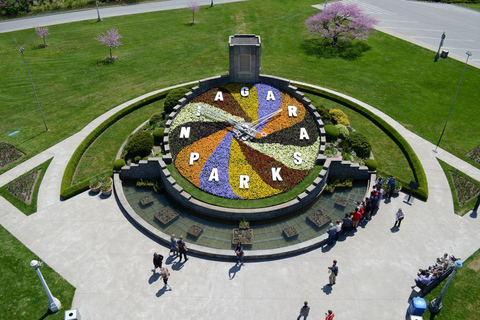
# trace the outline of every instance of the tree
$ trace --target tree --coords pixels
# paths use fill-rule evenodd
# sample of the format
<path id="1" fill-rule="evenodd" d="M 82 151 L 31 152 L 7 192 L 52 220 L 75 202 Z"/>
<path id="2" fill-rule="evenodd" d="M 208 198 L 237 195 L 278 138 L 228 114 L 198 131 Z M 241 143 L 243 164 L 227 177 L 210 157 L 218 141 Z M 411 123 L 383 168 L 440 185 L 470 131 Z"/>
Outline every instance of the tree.
<path id="1" fill-rule="evenodd" d="M 43 46 L 44 47 L 46 47 L 47 46 L 45 37 L 51 34 L 48 31 L 48 27 L 43 28 L 39 27 L 35 27 L 35 30 L 38 35 L 42 38 L 44 43 Z"/>
<path id="2" fill-rule="evenodd" d="M 340 2 L 334 2 L 328 6 L 325 10 L 307 19 L 306 24 L 307 28 L 311 33 L 316 34 L 331 40 L 331 45 L 336 46 L 339 40 L 347 42 L 354 39 L 361 40 L 366 40 L 372 28 L 378 21 L 375 19 L 364 15 L 361 9 L 354 4 L 345 5 Z"/>
<path id="3" fill-rule="evenodd" d="M 196 23 L 195 22 L 194 17 L 195 13 L 199 11 L 200 8 L 199 7 L 197 3 L 195 2 L 193 2 L 188 4 L 188 8 L 192 11 L 193 15 L 193 19 L 192 24 Z"/>
<path id="4" fill-rule="evenodd" d="M 123 37 L 119 34 L 117 29 L 113 28 L 108 31 L 107 30 L 107 34 L 102 34 L 98 35 L 95 39 L 99 41 L 99 42 L 107 47 L 109 47 L 110 51 L 110 57 L 107 59 L 111 61 L 115 59 L 112 55 L 112 48 L 115 48 L 123 44 L 117 40 Z"/>

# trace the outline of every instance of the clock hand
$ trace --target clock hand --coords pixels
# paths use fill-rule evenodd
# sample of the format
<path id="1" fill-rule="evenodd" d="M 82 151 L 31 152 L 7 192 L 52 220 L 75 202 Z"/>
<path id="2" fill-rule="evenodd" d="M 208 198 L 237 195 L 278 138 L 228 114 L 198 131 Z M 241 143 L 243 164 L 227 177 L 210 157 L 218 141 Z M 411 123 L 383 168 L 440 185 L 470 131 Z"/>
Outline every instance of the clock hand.
<path id="1" fill-rule="evenodd" d="M 201 114 L 201 110 L 204 109 L 208 115 L 214 116 L 226 121 L 233 125 L 235 125 L 239 123 L 239 122 L 229 117 L 211 109 L 200 103 L 197 109 L 197 114 L 198 118 Z"/>
<path id="2" fill-rule="evenodd" d="M 252 123 L 254 129 L 256 130 L 259 126 L 263 124 L 284 110 L 280 109 L 276 111 L 255 121 L 253 122 Z M 256 125 L 253 125 L 254 124 Z"/>

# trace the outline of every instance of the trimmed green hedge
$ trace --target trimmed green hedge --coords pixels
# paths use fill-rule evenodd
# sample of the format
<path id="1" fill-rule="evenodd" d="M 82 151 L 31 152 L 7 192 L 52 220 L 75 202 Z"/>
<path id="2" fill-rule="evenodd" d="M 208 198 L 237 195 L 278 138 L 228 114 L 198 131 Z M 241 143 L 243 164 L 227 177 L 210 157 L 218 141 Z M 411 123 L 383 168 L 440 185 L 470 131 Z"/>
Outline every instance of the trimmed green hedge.
<path id="1" fill-rule="evenodd" d="M 338 128 L 336 126 L 329 124 L 328 124 L 324 126 L 324 129 L 326 133 L 326 137 L 328 141 L 334 141 L 338 139 L 340 133 Z"/>
<path id="2" fill-rule="evenodd" d="M 94 177 L 90 177 L 73 186 L 71 185 L 75 171 L 83 155 L 89 146 L 106 130 L 114 123 L 126 115 L 138 109 L 155 101 L 162 99 L 167 96 L 170 90 L 167 90 L 156 94 L 147 98 L 141 100 L 121 110 L 106 120 L 91 132 L 79 145 L 72 156 L 66 168 L 62 179 L 61 190 L 60 194 L 63 200 L 65 200 L 78 194 L 88 189 L 90 180 L 107 174 L 112 175 L 114 171 L 111 169 L 100 173 Z"/>
<path id="3" fill-rule="evenodd" d="M 381 118 L 356 103 L 332 93 L 319 89 L 310 87 L 295 83 L 294 85 L 304 92 L 318 95 L 341 104 L 361 114 L 370 120 L 389 136 L 399 147 L 405 156 L 411 168 L 416 181 L 420 186 L 418 190 L 413 190 L 413 195 L 423 200 L 428 200 L 428 185 L 426 175 L 422 165 L 416 154 L 408 143 L 394 128 Z M 409 187 L 409 182 L 399 180 L 402 184 L 402 190 L 408 192 L 412 191 Z"/>

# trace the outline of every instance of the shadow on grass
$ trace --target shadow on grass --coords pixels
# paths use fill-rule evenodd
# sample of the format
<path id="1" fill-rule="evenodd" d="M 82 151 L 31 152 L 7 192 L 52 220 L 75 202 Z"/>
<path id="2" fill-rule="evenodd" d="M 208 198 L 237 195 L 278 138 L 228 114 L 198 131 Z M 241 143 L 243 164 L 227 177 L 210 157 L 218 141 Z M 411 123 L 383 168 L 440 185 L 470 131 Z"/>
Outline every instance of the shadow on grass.
<path id="1" fill-rule="evenodd" d="M 108 57 L 97 61 L 97 65 L 102 65 L 106 66 L 113 65 L 113 63 L 118 59 L 115 57 L 114 56 L 112 60 L 110 57 Z"/>
<path id="2" fill-rule="evenodd" d="M 50 315 L 54 315 L 62 311 L 59 311 L 55 313 L 51 312 L 48 308 L 46 312 L 46 313 L 39 318 L 38 319 L 38 320 L 42 320 L 47 319 Z"/>
<path id="3" fill-rule="evenodd" d="M 365 52 L 371 49 L 371 46 L 362 41 L 344 42 L 339 42 L 336 46 L 332 46 L 329 40 L 325 39 L 308 39 L 303 41 L 301 45 L 306 54 L 316 56 L 319 58 L 329 59 L 340 58 L 346 60 L 355 60 L 362 56 L 364 52 Z"/>

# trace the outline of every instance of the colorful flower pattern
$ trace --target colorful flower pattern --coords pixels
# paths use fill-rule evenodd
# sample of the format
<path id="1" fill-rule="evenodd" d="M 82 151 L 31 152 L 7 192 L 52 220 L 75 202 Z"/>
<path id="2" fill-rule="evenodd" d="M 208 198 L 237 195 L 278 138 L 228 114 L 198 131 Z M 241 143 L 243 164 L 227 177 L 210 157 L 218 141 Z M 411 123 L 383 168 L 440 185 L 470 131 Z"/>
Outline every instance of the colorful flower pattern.
<path id="1" fill-rule="evenodd" d="M 266 84 L 228 84 L 208 91 L 196 97 L 180 111 L 174 119 L 170 128 L 169 137 L 171 151 L 175 166 L 181 175 L 201 190 L 220 197 L 231 199 L 259 199 L 273 196 L 288 191 L 302 181 L 313 169 L 320 147 L 320 135 L 316 122 L 306 109 L 304 105 L 287 93 Z M 280 109 L 284 110 L 258 127 L 258 131 L 267 133 L 266 138 L 259 135 L 250 141 L 239 141 L 232 135 L 232 124 L 202 112 L 198 117 L 197 110 L 199 102 L 215 111 L 236 121 L 250 123 L 271 114 Z M 248 176 L 248 188 L 240 188 L 240 176 Z M 209 181 L 213 168 L 217 168 L 219 181 Z M 190 127 L 190 137 L 180 138 L 181 129 Z M 297 115 L 289 117 L 288 106 L 295 106 Z M 249 97 L 244 97 L 239 93 L 244 86 L 249 89 Z M 189 164 L 192 152 L 199 153 L 199 159 Z M 295 152 L 301 153 L 302 161 L 300 165 L 294 157 Z M 222 91 L 223 101 L 214 101 L 218 91 Z M 282 179 L 272 179 L 277 175 L 271 172 L 273 167 Z M 301 131 L 308 134 L 308 138 L 300 139 Z"/>

